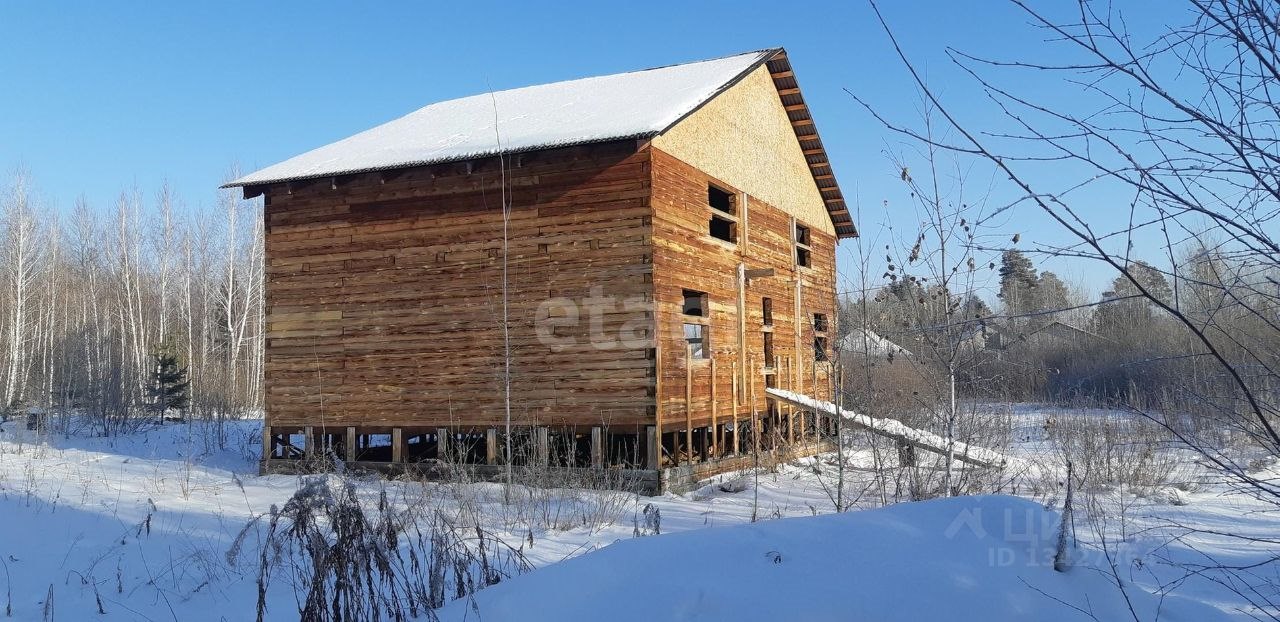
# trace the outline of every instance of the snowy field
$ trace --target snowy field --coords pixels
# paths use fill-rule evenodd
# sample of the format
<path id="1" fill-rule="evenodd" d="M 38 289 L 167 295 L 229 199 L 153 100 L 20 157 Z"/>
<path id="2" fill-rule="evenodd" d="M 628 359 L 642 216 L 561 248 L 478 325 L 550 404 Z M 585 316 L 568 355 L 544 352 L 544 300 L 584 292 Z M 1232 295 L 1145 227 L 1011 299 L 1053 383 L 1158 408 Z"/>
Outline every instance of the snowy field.
<path id="1" fill-rule="evenodd" d="M 999 494 L 882 506 L 882 491 L 858 479 L 871 477 L 869 451 L 852 456 L 847 489 L 856 511 L 833 515 L 831 456 L 787 465 L 725 491 L 715 482 L 691 493 L 653 498 L 594 491 L 523 491 L 514 504 L 503 504 L 501 487 L 490 484 L 423 484 L 350 476 L 362 498 L 373 504 L 384 491 L 394 506 L 436 508 L 484 527 L 522 555 L 534 569 L 438 611 L 445 620 L 918 620 L 944 616 L 950 620 L 1248 620 L 1268 617 L 1248 604 L 1276 596 L 1279 517 L 1270 506 L 1235 493 L 1183 461 L 1171 486 L 1134 495 L 1122 489 L 1104 497 L 1106 525 L 1101 531 L 1079 524 L 1071 571 L 1055 573 L 1051 560 L 1062 494 L 1054 452 L 1044 438 L 1045 418 L 1110 415 L 1021 407 L 1015 410 L 1011 474 Z M 0 428 L 0 612 L 18 620 L 116 620 L 239 621 L 255 619 L 263 522 L 249 523 L 289 499 L 304 481 L 295 475 L 256 476 L 258 422 L 230 424 L 222 450 L 209 426 L 177 423 L 119 439 L 38 437 L 12 422 Z M 266 620 L 297 620 L 298 599 L 285 576 L 268 585 Z M 1230 574 L 1202 566 L 1253 566 Z M 659 536 L 644 512 L 660 515 Z"/>

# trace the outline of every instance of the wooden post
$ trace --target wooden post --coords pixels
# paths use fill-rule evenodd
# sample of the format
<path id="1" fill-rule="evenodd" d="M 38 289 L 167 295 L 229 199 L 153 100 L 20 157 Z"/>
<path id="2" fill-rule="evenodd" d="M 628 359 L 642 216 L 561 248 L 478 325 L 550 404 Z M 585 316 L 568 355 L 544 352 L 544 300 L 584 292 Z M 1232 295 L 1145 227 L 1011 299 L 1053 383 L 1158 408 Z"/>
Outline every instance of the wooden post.
<path id="1" fill-rule="evenodd" d="M 739 386 L 744 393 L 741 400 L 745 401 L 747 365 L 747 347 L 745 333 L 746 314 L 745 295 L 746 280 L 745 273 L 745 263 L 739 263 L 737 278 L 737 298 L 736 302 L 737 322 L 738 367 L 743 375 Z"/>
<path id="2" fill-rule="evenodd" d="M 646 463 L 649 468 L 653 470 L 661 470 L 660 457 L 660 439 L 657 426 L 646 426 Z"/>
<path id="3" fill-rule="evenodd" d="M 693 378 L 692 371 L 693 362 L 691 344 L 686 343 L 686 356 L 685 363 L 686 371 L 685 394 L 686 426 L 685 434 L 686 438 L 686 449 L 687 463 L 691 465 L 693 461 L 693 438 L 692 415 L 692 382 Z"/>
<path id="4" fill-rule="evenodd" d="M 263 444 L 262 449 L 262 458 L 264 461 L 274 458 L 275 449 L 274 438 L 271 427 L 264 424 L 262 431 L 262 440 Z"/>
<path id="5" fill-rule="evenodd" d="M 540 426 L 535 428 L 536 464 L 540 466 L 549 466 L 549 428 Z"/>
<path id="6" fill-rule="evenodd" d="M 356 432 L 356 427 L 346 427 L 345 440 L 345 447 L 344 456 L 346 461 L 355 461 L 357 453 L 356 441 L 357 437 Z"/>
<path id="7" fill-rule="evenodd" d="M 711 380 L 710 384 L 711 404 L 711 420 L 712 446 L 710 454 L 713 459 L 717 458 L 720 452 L 722 437 L 718 424 L 718 416 L 716 361 L 714 357 L 710 360 L 710 370 Z"/>
<path id="8" fill-rule="evenodd" d="M 437 428 L 437 459 L 443 461 L 447 461 L 451 460 L 451 442 L 449 430 L 446 428 Z"/>
<path id="9" fill-rule="evenodd" d="M 760 442 L 761 432 L 759 424 L 758 410 L 756 405 L 754 389 L 755 373 L 753 357 L 748 357 L 748 364 L 752 372 L 748 374 L 748 402 L 752 415 L 752 422 L 751 427 L 752 431 L 753 451 L 758 454 L 760 447 Z"/>
<path id="10" fill-rule="evenodd" d="M 791 440 L 798 440 L 795 434 L 796 418 L 796 410 L 789 404 L 781 401 L 778 405 L 778 410 L 782 411 L 787 417 L 787 433 L 792 435 Z M 791 381 L 787 377 L 791 369 L 791 358 L 787 357 L 782 359 L 782 369 L 778 371 L 777 382 L 778 388 L 785 390 L 792 390 L 788 385 Z"/>
<path id="11" fill-rule="evenodd" d="M 498 464 L 498 440 L 496 428 L 491 428 L 486 431 L 486 463 L 491 465 Z"/>
<path id="12" fill-rule="evenodd" d="M 403 430 L 399 427 L 392 428 L 392 463 L 400 463 L 404 462 L 404 445 Z"/>
<path id="13" fill-rule="evenodd" d="M 591 466 L 594 468 L 602 468 L 604 464 L 604 436 L 602 427 L 593 427 L 591 430 Z"/>
<path id="14" fill-rule="evenodd" d="M 803 327 L 806 319 L 802 313 L 802 285 L 800 280 L 796 279 L 793 285 L 794 317 L 794 354 L 798 362 L 801 361 L 804 352 L 803 339 Z M 802 388 L 798 383 L 793 386 L 791 390 L 800 393 Z M 792 372 L 797 373 L 797 369 Z M 797 374 L 796 378 L 800 378 Z"/>
<path id="15" fill-rule="evenodd" d="M 660 338 L 655 338 L 655 352 L 654 356 L 655 374 L 655 388 L 654 395 L 655 405 L 654 409 L 655 415 L 654 426 L 647 431 L 653 439 L 658 439 L 656 444 L 650 443 L 648 450 L 650 457 L 654 457 L 653 461 L 649 462 L 650 468 L 657 470 L 661 469 L 662 449 L 661 445 L 662 431 L 663 402 L 662 379 L 663 372 L 662 361 L 662 344 Z"/>
<path id="16" fill-rule="evenodd" d="M 313 454 L 314 453 L 316 444 L 314 436 L 314 428 L 311 426 L 306 426 L 304 429 L 303 450 L 304 458 L 311 459 L 315 457 Z"/>
<path id="17" fill-rule="evenodd" d="M 735 455 L 739 453 L 739 442 L 741 431 L 739 424 L 739 415 L 741 406 L 739 396 L 739 385 L 738 366 L 736 361 L 732 365 L 731 388 L 733 395 L 733 410 L 731 414 L 734 428 L 733 437 L 732 451 Z"/>
<path id="18" fill-rule="evenodd" d="M 815 357 L 811 365 L 811 379 L 810 390 L 814 393 L 813 397 L 821 399 L 818 393 L 818 389 L 817 372 L 818 362 Z"/>

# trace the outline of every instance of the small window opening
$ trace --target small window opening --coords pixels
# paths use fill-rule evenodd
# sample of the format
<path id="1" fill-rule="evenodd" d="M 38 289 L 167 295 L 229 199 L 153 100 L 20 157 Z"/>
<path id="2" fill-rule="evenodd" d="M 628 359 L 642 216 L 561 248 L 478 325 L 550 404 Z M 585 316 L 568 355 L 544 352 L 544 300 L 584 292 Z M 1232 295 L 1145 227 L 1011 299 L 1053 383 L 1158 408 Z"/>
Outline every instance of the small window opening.
<path id="1" fill-rule="evenodd" d="M 683 291 L 683 314 L 690 316 L 704 317 L 708 316 L 707 301 L 707 293 L 687 289 Z"/>
<path id="2" fill-rule="evenodd" d="M 763 325 L 768 326 L 773 326 L 772 303 L 771 298 L 765 297 L 762 300 L 762 311 Z"/>
<path id="3" fill-rule="evenodd" d="M 813 313 L 814 349 L 814 353 L 815 361 L 828 361 L 828 340 L 826 334 L 829 329 L 829 322 L 826 314 L 820 313 Z"/>
<path id="4" fill-rule="evenodd" d="M 684 338 L 689 345 L 690 355 L 695 359 L 706 359 L 710 358 L 710 353 L 708 339 L 708 327 L 701 324 L 693 323 L 683 323 Z"/>
<path id="5" fill-rule="evenodd" d="M 811 267 L 811 233 L 809 228 L 797 223 L 795 226 L 795 258 L 797 266 L 806 267 Z"/>
<path id="6" fill-rule="evenodd" d="M 727 242 L 736 243 L 736 223 L 714 214 L 710 218 L 708 231 L 710 236 Z"/>
<path id="7" fill-rule="evenodd" d="M 714 209 L 729 215 L 735 215 L 733 194 L 723 190 L 714 186 L 708 186 L 708 203 Z"/>
<path id="8" fill-rule="evenodd" d="M 712 209 L 708 226 L 708 234 L 712 237 L 736 244 L 737 232 L 736 214 L 733 194 L 713 186 L 708 186 L 708 203 Z"/>
<path id="9" fill-rule="evenodd" d="M 809 227 L 798 224 L 796 226 L 796 243 L 806 246 L 811 246 L 811 235 Z"/>

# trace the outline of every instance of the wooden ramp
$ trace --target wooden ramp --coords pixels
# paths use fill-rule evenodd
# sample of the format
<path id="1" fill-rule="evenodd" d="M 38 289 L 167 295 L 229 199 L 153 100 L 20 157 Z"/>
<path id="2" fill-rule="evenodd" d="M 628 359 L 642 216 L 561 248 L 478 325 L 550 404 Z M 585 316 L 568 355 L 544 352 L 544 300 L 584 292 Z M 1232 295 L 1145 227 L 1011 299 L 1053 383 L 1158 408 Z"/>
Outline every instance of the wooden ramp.
<path id="1" fill-rule="evenodd" d="M 840 416 L 844 422 L 882 436 L 928 451 L 946 455 L 948 444 L 946 439 L 932 433 L 907 426 L 895 420 L 876 418 L 837 408 L 834 404 L 789 391 L 768 387 L 765 392 L 771 397 L 801 409 L 833 417 Z M 956 460 L 980 467 L 1003 468 L 1008 460 L 1002 453 L 956 441 L 950 444 Z"/>

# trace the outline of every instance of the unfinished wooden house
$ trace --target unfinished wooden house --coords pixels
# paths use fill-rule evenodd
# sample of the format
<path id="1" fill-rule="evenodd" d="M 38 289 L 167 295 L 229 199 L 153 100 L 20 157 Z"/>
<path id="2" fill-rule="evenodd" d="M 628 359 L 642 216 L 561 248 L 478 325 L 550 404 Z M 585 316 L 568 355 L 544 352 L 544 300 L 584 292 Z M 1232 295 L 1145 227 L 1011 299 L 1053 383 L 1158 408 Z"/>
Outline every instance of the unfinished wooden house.
<path id="1" fill-rule="evenodd" d="M 635 487 L 658 491 L 741 465 L 757 452 L 796 454 L 817 449 L 825 423 L 766 397 L 766 386 L 817 396 L 830 396 L 829 345 L 835 334 L 835 245 L 857 233 L 784 49 L 772 49 L 700 62 L 496 92 L 433 104 L 380 126 L 255 172 L 229 184 L 264 200 L 266 233 L 267 356 L 263 469 L 285 468 L 328 451 L 350 462 L 432 471 L 444 464 L 470 463 L 478 473 L 499 473 L 507 462 L 629 474 Z"/>

